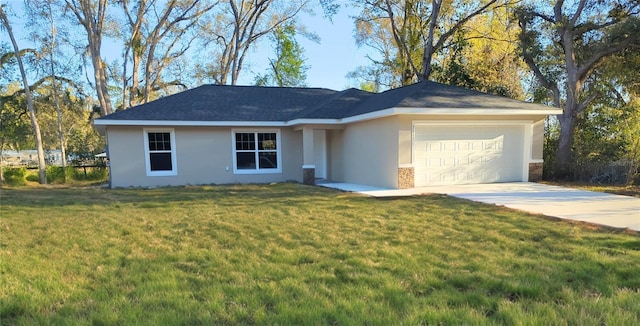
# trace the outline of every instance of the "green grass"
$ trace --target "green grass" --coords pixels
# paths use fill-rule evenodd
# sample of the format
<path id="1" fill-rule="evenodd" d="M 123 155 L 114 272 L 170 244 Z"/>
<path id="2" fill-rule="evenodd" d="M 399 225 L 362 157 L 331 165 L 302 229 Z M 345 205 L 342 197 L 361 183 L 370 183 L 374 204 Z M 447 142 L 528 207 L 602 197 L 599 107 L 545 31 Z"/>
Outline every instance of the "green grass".
<path id="1" fill-rule="evenodd" d="M 577 182 L 560 182 L 556 181 L 554 182 L 546 181 L 542 183 L 553 185 L 580 189 L 597 192 L 602 192 L 621 195 L 636 197 L 640 198 L 640 185 L 605 185 L 593 184 Z"/>
<path id="2" fill-rule="evenodd" d="M 0 227 L 0 325 L 65 324 L 127 325 L 132 324 L 280 324 L 393 325 L 401 324 L 616 325 L 640 324 L 640 237 L 636 234 L 556 221 L 511 210 L 440 196 L 378 199 L 294 184 L 222 186 L 113 190 L 98 189 L 26 188 L 2 189 Z"/>

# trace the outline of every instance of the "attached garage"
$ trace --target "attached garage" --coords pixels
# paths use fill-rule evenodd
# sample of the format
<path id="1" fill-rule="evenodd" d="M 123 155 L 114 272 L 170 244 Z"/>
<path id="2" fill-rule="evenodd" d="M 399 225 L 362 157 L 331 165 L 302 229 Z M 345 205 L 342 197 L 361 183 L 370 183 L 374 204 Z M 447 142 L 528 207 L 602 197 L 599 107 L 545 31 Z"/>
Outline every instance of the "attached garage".
<path id="1" fill-rule="evenodd" d="M 529 156 L 531 152 L 531 143 L 529 139 L 531 132 L 531 122 L 438 122 L 415 122 L 413 128 L 413 152 L 416 187 L 440 185 L 527 181 Z"/>

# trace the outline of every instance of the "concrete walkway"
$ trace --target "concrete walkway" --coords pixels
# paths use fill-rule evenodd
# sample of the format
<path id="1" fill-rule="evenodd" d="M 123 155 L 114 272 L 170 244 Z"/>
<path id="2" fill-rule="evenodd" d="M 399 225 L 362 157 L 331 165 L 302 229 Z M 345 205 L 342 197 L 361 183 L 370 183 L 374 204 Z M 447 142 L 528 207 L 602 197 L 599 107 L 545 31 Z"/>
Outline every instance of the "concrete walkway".
<path id="1" fill-rule="evenodd" d="M 407 196 L 433 193 L 444 194 L 454 197 L 485 203 L 498 205 L 533 213 L 560 218 L 597 224 L 618 228 L 627 228 L 640 232 L 640 198 L 602 193 L 534 183 L 506 183 L 425 187 L 399 190 L 378 188 L 342 183 L 328 183 L 320 186 L 355 192 L 376 197 L 384 197 Z"/>

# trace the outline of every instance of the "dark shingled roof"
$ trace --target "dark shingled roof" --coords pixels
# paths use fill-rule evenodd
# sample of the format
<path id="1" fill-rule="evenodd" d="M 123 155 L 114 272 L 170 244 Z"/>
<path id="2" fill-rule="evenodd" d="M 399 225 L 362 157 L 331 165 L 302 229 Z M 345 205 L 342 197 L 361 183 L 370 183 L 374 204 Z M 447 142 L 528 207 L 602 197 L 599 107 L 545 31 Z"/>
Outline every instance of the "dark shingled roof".
<path id="1" fill-rule="evenodd" d="M 357 89 L 351 88 L 335 94 L 329 97 L 324 101 L 301 112 L 292 119 L 335 119 L 344 118 L 353 108 L 358 106 L 366 100 L 377 95 L 377 94 Z"/>
<path id="2" fill-rule="evenodd" d="M 426 81 L 380 93 L 373 93 L 351 88 L 343 91 L 337 91 L 319 88 L 295 88 L 244 86 L 205 85 L 99 118 L 99 120 L 145 120 L 176 121 L 280 121 L 284 122 L 299 119 L 337 119 L 350 117 L 396 107 L 402 108 L 491 109 L 545 109 L 543 106 L 438 83 Z"/>
<path id="3" fill-rule="evenodd" d="M 374 97 L 371 97 L 350 111 L 348 116 L 354 116 L 386 109 L 391 108 L 432 108 L 455 109 L 547 109 L 539 104 L 529 103 L 501 96 L 493 95 L 472 90 L 456 86 L 452 86 L 434 82 L 426 81 L 395 89 L 389 90 L 378 94 Z"/>

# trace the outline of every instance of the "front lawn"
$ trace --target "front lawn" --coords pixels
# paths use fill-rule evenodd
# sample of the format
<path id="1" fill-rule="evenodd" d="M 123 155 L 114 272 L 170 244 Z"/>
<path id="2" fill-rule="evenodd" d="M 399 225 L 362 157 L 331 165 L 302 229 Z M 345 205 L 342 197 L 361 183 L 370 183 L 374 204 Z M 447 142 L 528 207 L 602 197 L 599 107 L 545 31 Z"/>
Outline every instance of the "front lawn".
<path id="1" fill-rule="evenodd" d="M 0 324 L 148 324 L 152 325 L 247 324 L 417 325 L 422 324 L 512 324 L 640 325 L 640 237 L 636 234 L 587 227 L 438 195 L 388 199 L 379 199 L 294 184 L 188 187 L 141 190 L 34 188 L 1 189 L 0 205 Z"/>

